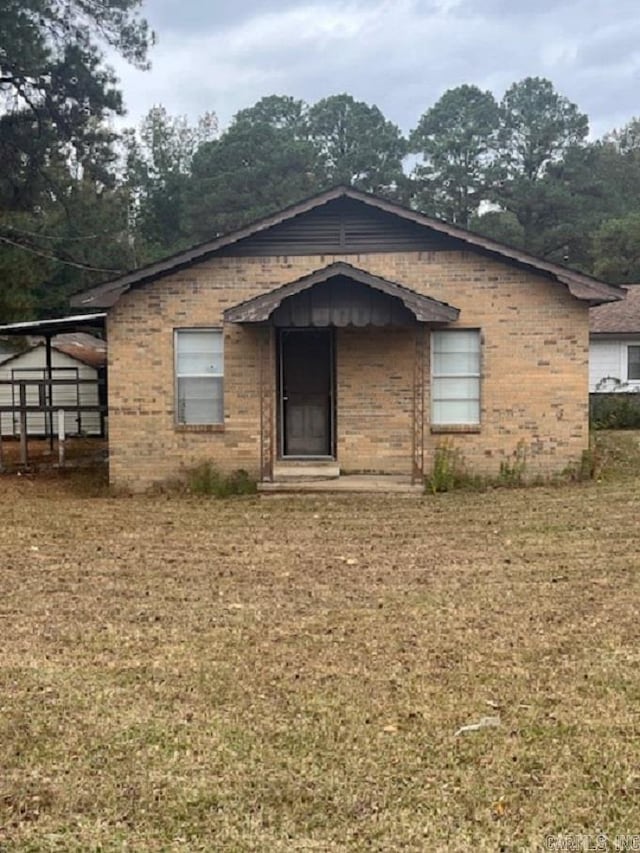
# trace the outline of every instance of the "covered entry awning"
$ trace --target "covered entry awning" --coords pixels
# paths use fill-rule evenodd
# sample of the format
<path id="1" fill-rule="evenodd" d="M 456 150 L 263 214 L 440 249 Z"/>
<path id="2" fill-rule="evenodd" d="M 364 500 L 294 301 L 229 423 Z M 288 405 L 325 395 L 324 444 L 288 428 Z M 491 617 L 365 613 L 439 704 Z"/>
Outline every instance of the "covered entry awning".
<path id="1" fill-rule="evenodd" d="M 409 325 L 415 322 L 445 324 L 455 321 L 459 315 L 459 309 L 414 291 L 404 286 L 367 272 L 344 262 L 337 262 L 287 284 L 224 311 L 224 321 L 242 324 L 261 324 L 270 323 L 277 326 L 325 327 Z"/>

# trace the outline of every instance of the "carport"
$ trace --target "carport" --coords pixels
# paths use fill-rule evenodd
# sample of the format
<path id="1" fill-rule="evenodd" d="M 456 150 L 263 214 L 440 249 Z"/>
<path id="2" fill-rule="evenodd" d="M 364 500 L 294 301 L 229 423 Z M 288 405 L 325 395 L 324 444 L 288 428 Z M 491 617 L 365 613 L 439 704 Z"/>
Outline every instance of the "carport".
<path id="1" fill-rule="evenodd" d="M 50 451 L 54 449 L 54 412 L 57 408 L 53 402 L 53 388 L 58 385 L 69 384 L 77 385 L 98 384 L 99 405 L 78 405 L 73 407 L 75 411 L 100 412 L 101 416 L 105 416 L 107 411 L 105 379 L 95 381 L 91 379 L 53 379 L 52 368 L 52 340 L 56 335 L 75 332 L 89 332 L 105 338 L 106 312 L 76 315 L 59 318 L 14 323 L 0 326 L 0 336 L 10 336 L 14 337 L 35 336 L 43 338 L 45 346 L 45 364 L 44 377 L 37 379 L 0 380 L 1 385 L 13 385 L 17 393 L 18 405 L 0 406 L 0 412 L 10 412 L 18 415 L 20 420 L 20 464 L 24 467 L 28 467 L 28 448 L 27 415 L 30 411 L 44 413 L 46 417 Z M 29 402 L 27 398 L 27 388 L 37 386 L 38 396 L 38 403 Z M 0 470 L 2 470 L 2 444 L 3 438 L 0 432 Z"/>

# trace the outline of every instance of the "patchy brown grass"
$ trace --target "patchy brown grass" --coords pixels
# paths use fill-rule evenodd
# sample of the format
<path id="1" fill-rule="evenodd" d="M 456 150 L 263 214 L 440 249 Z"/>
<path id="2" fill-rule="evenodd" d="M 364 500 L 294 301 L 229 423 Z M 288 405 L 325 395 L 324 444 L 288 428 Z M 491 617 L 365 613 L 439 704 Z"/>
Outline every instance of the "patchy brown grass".
<path id="1" fill-rule="evenodd" d="M 543 850 L 547 834 L 640 833 L 640 695 L 638 521 L 640 480 L 617 476 L 597 484 L 429 496 L 421 500 L 363 496 L 231 499 L 87 496 L 86 476 L 79 494 L 74 479 L 0 477 L 0 662 L 0 850 L 41 851 L 450 851 Z M 455 737 L 457 728 L 496 714 L 502 725 Z"/>
<path id="2" fill-rule="evenodd" d="M 99 458 L 106 457 L 107 447 L 107 440 L 97 437 L 71 437 L 66 440 L 65 457 L 70 467 L 76 467 L 80 464 L 89 463 L 95 463 Z M 44 471 L 57 467 L 59 459 L 57 438 L 54 438 L 52 450 L 48 438 L 30 438 L 27 445 L 29 469 Z M 1 456 L 4 469 L 9 472 L 15 472 L 21 470 L 20 457 L 20 440 L 13 438 L 2 437 L 1 442 Z"/>

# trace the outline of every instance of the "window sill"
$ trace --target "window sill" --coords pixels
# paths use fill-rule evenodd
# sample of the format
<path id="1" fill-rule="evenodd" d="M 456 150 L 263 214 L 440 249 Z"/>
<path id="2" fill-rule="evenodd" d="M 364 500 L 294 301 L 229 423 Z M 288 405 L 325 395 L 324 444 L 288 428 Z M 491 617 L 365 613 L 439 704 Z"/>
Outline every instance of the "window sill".
<path id="1" fill-rule="evenodd" d="M 450 433 L 459 434 L 477 434 L 481 432 L 481 426 L 478 424 L 462 424 L 460 425 L 452 424 L 450 425 L 430 425 L 430 432 L 433 434 L 446 434 Z"/>
<path id="2" fill-rule="evenodd" d="M 175 424 L 173 429 L 177 432 L 182 433 L 221 433 L 225 431 L 225 424 Z"/>

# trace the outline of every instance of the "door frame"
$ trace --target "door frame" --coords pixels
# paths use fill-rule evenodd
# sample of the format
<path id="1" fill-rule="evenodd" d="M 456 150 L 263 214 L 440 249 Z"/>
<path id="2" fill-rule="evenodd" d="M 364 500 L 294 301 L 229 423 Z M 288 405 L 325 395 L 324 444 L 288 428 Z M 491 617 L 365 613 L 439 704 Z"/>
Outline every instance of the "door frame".
<path id="1" fill-rule="evenodd" d="M 337 460 L 337 426 L 336 363 L 335 331 L 333 327 L 281 327 L 276 329 L 276 366 L 277 426 L 277 458 L 284 460 Z M 329 440 L 330 451 L 329 455 L 297 454 L 285 454 L 285 422 L 283 338 L 286 333 L 304 334 L 320 332 L 327 335 L 329 343 Z"/>

